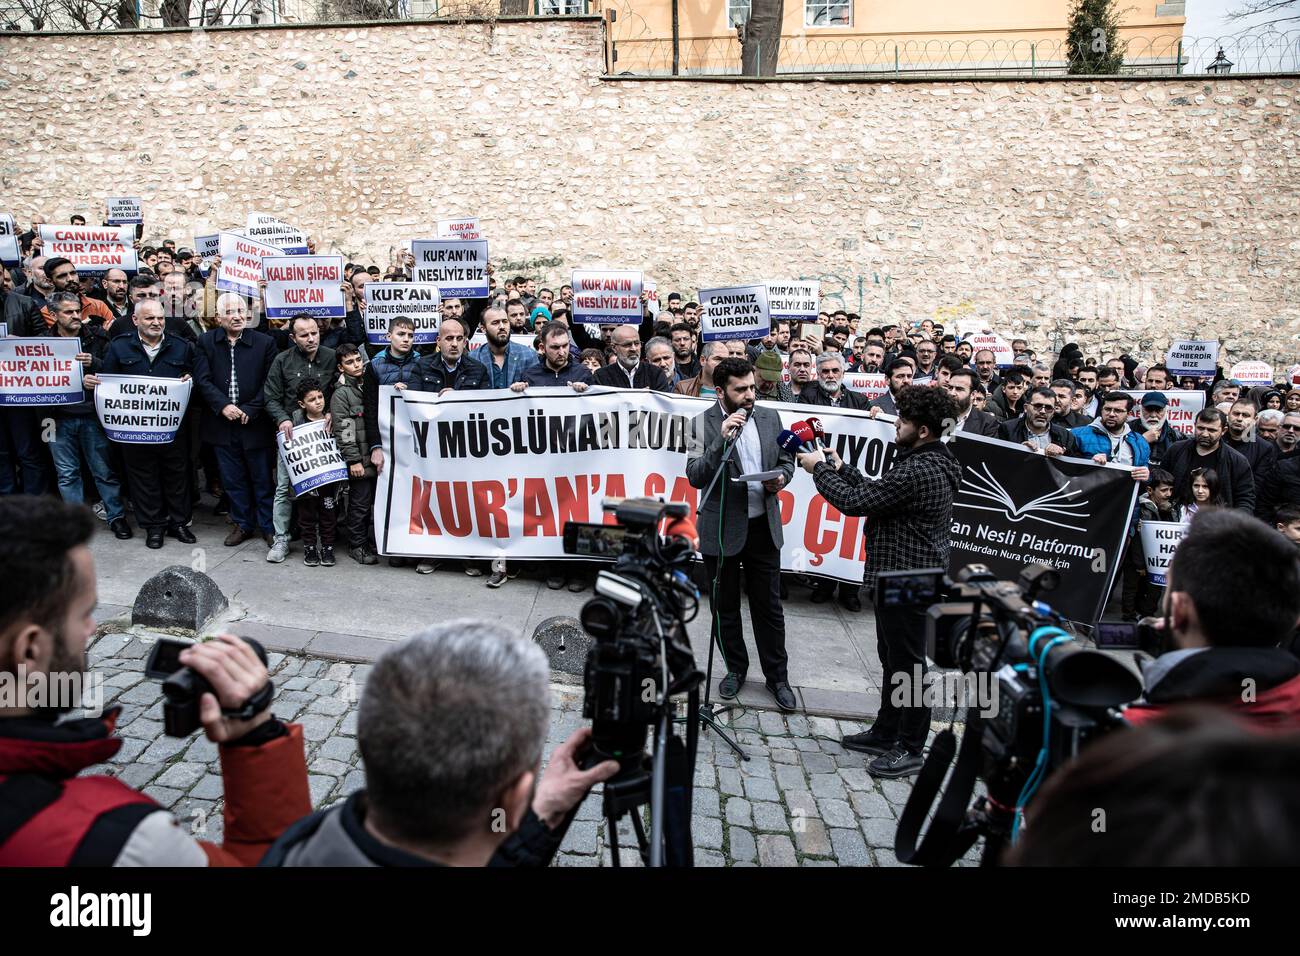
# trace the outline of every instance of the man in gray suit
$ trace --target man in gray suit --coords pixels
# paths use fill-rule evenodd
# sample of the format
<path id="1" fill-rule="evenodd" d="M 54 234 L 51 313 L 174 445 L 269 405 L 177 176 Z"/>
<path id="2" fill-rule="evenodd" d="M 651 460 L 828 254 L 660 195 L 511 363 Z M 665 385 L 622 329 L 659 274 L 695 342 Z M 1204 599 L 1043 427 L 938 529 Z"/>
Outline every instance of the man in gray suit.
<path id="1" fill-rule="evenodd" d="M 781 422 L 775 411 L 755 406 L 756 388 L 753 366 L 745 359 L 729 358 L 718 362 L 712 374 L 719 401 L 693 420 L 686 472 L 692 487 L 709 490 L 697 509 L 701 550 L 709 579 L 710 599 L 715 612 L 713 637 L 722 649 L 727 672 L 719 686 L 719 697 L 736 698 L 750 663 L 741 628 L 740 597 L 742 574 L 754 629 L 754 637 L 767 687 L 782 710 L 793 711 L 798 704 L 788 682 L 783 611 L 779 595 L 780 555 L 783 537 L 777 494 L 793 477 L 794 457 L 778 445 Z M 738 476 L 778 469 L 779 475 L 764 481 L 734 482 Z"/>

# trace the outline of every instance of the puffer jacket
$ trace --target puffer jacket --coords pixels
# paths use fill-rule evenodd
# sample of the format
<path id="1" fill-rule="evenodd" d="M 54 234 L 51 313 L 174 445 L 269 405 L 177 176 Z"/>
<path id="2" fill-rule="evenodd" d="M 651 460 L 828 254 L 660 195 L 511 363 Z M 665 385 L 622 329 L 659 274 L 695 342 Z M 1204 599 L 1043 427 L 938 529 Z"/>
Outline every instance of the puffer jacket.
<path id="1" fill-rule="evenodd" d="M 334 434 L 342 456 L 349 465 L 360 463 L 364 465 L 366 478 L 376 477 L 376 471 L 370 460 L 370 447 L 367 437 L 362 376 L 352 377 L 345 376 L 333 394 L 330 404 Z"/>

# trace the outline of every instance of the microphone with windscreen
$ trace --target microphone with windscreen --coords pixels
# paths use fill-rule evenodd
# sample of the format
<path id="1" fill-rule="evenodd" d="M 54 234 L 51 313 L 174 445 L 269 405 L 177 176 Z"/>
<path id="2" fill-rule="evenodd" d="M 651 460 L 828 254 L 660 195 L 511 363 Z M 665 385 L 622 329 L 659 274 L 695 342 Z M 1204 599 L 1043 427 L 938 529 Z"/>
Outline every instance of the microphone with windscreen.
<path id="1" fill-rule="evenodd" d="M 826 450 L 825 432 L 820 418 L 814 416 L 809 418 L 805 421 L 813 431 L 816 443 L 822 448 Z"/>
<path id="2" fill-rule="evenodd" d="M 807 421 L 799 421 L 792 424 L 790 430 L 799 440 L 806 450 L 811 446 L 815 444 L 816 437 L 814 430 Z"/>
<path id="3" fill-rule="evenodd" d="M 794 453 L 801 451 L 803 444 L 798 435 L 788 429 L 782 429 L 778 436 L 778 443 L 782 450 Z"/>

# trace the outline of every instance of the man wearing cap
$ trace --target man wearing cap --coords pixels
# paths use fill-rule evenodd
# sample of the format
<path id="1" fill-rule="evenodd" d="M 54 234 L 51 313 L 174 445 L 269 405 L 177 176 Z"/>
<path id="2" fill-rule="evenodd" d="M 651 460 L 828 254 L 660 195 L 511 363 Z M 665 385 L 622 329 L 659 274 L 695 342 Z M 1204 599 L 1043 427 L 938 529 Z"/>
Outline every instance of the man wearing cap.
<path id="1" fill-rule="evenodd" d="M 789 385 L 782 381 L 783 364 L 777 351 L 762 351 L 754 362 L 756 372 L 757 392 L 757 400 L 777 401 L 794 403 L 796 399 Z"/>
<path id="2" fill-rule="evenodd" d="M 1167 398 L 1161 391 L 1149 391 L 1142 398 L 1139 413 L 1140 425 L 1138 429 L 1146 440 L 1150 448 L 1150 464 L 1159 465 L 1174 442 L 1181 440 L 1183 436 L 1167 422 Z"/>

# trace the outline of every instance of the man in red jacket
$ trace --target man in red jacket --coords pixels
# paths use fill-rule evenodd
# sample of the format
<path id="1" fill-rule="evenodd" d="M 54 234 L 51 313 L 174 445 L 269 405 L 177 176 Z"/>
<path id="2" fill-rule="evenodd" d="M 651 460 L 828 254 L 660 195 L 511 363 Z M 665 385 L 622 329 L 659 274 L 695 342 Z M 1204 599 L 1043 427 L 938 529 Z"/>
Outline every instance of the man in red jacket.
<path id="1" fill-rule="evenodd" d="M 1168 572 L 1164 614 L 1167 650 L 1143 667 L 1145 699 L 1125 710 L 1130 724 L 1148 721 L 1177 705 L 1193 702 L 1226 706 L 1260 726 L 1300 730 L 1300 659 L 1288 649 L 1300 620 L 1300 557 L 1292 543 L 1262 522 L 1235 509 L 1211 509 L 1198 514 L 1176 550 Z"/>
<path id="2" fill-rule="evenodd" d="M 86 647 L 96 628 L 92 615 L 97 602 L 94 560 L 87 544 L 98 522 L 87 508 L 46 498 L 11 496 L 0 500 L 0 581 L 0 683 L 13 692 L 0 694 L 0 866 L 160 866 L 253 865 L 286 827 L 311 810 L 301 726 L 281 724 L 267 708 L 247 719 L 229 717 L 268 683 L 268 672 L 248 643 L 228 635 L 190 647 L 180 661 L 208 680 L 214 691 L 200 700 L 200 717 L 208 739 L 219 745 L 224 782 L 224 843 L 220 846 L 194 840 L 167 810 L 111 775 L 77 776 L 85 768 L 110 760 L 122 744 L 113 734 L 118 710 L 112 707 L 100 717 L 61 721 L 56 718 L 82 701 L 54 698 L 80 687 L 86 668 Z"/>

